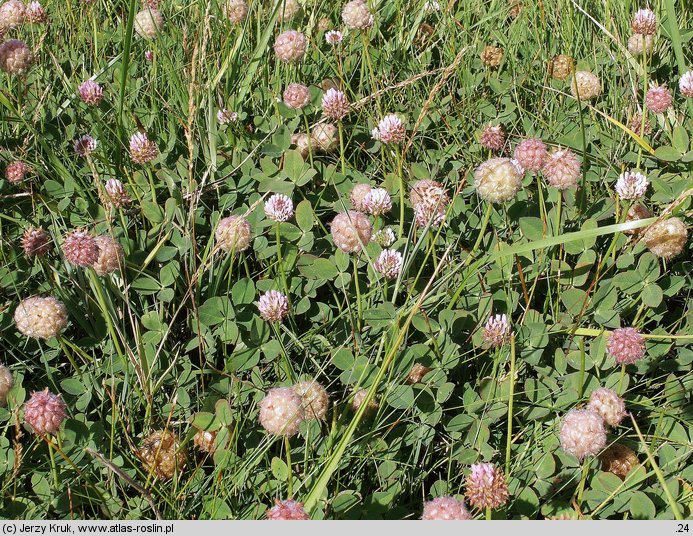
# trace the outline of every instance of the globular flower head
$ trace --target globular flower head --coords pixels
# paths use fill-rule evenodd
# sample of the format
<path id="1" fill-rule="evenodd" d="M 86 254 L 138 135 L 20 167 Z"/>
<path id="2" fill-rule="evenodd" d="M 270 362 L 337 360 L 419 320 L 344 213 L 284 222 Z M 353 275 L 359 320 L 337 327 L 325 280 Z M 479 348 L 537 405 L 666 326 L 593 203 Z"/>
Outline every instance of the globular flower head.
<path id="1" fill-rule="evenodd" d="M 0 70 L 12 75 L 22 75 L 28 72 L 33 62 L 33 55 L 30 48 L 22 41 L 15 39 L 11 39 L 0 44 Z"/>
<path id="2" fill-rule="evenodd" d="M 264 211 L 266 217 L 277 222 L 284 222 L 289 220 L 294 215 L 294 206 L 292 200 L 287 196 L 283 194 L 274 194 L 265 202 Z"/>
<path id="3" fill-rule="evenodd" d="M 380 253 L 373 266 L 375 271 L 381 274 L 388 279 L 396 279 L 399 275 L 401 271 L 403 263 L 403 258 L 401 253 L 395 250 L 385 249 Z"/>
<path id="4" fill-rule="evenodd" d="M 372 233 L 372 224 L 366 215 L 360 212 L 350 210 L 348 211 L 339 213 L 333 220 L 331 224 L 331 232 L 334 243 L 340 249 L 346 253 L 357 253 L 367 246 L 370 241 Z"/>
<path id="5" fill-rule="evenodd" d="M 323 114 L 327 117 L 335 120 L 339 120 L 346 116 L 349 111 L 350 107 L 349 101 L 344 93 L 338 89 L 330 88 L 324 94 L 322 100 L 322 106 Z"/>
<path id="6" fill-rule="evenodd" d="M 31 169 L 28 165 L 21 161 L 17 160 L 10 163 L 6 168 L 5 173 L 5 177 L 7 181 L 14 184 L 20 182 L 24 180 Z"/>
<path id="7" fill-rule="evenodd" d="M 145 62 L 146 61 L 151 63 L 154 59 L 154 54 L 152 50 L 146 50 L 144 53 Z"/>
<path id="8" fill-rule="evenodd" d="M 278 21 L 281 22 L 291 21 L 298 13 L 300 10 L 300 3 L 296 0 L 282 0 L 282 4 L 280 6 L 280 12 L 278 17 Z"/>
<path id="9" fill-rule="evenodd" d="M 541 170 L 548 156 L 547 147 L 541 139 L 537 138 L 528 138 L 518 144 L 514 152 L 514 159 L 526 170 L 535 172 Z"/>
<path id="10" fill-rule="evenodd" d="M 432 369 L 421 364 L 417 362 L 411 368 L 407 377 L 406 382 L 411 385 L 417 384 L 422 382 L 424 377 L 434 369 Z"/>
<path id="11" fill-rule="evenodd" d="M 329 397 L 325 388 L 319 383 L 315 381 L 306 381 L 298 383 L 293 386 L 293 390 L 300 396 L 303 406 L 306 420 L 316 419 L 321 420 L 325 418 L 329 405 Z"/>
<path id="12" fill-rule="evenodd" d="M 386 144 L 392 143 L 393 144 L 402 143 L 406 137 L 406 130 L 400 118 L 395 114 L 387 114 L 379 123 L 377 129 L 377 134 L 372 137 Z"/>
<path id="13" fill-rule="evenodd" d="M 338 140 L 337 135 L 338 129 L 334 124 L 328 123 L 320 123 L 313 130 L 311 139 L 314 143 L 315 148 L 324 152 L 332 152 L 338 147 Z"/>
<path id="14" fill-rule="evenodd" d="M 372 240 L 381 246 L 386 248 L 391 246 L 395 242 L 396 238 L 393 230 L 389 227 L 377 231 L 372 237 Z"/>
<path id="15" fill-rule="evenodd" d="M 26 20 L 30 23 L 35 24 L 39 24 L 47 22 L 47 16 L 40 2 L 36 1 L 32 1 L 27 4 L 26 9 Z"/>
<path id="16" fill-rule="evenodd" d="M 363 30 L 368 28 L 373 25 L 374 19 L 373 15 L 370 12 L 366 3 L 362 0 L 352 0 L 343 7 L 342 14 L 343 21 L 347 28 L 354 30 Z"/>
<path id="17" fill-rule="evenodd" d="M 373 189 L 368 183 L 357 183 L 352 189 L 350 193 L 350 198 L 352 205 L 353 209 L 360 212 L 366 212 L 367 208 L 365 204 L 365 200 L 367 196 Z"/>
<path id="18" fill-rule="evenodd" d="M 214 431 L 198 430 L 193 438 L 193 443 L 196 448 L 201 451 L 206 453 L 213 454 L 216 450 L 216 437 L 217 433 Z"/>
<path id="19" fill-rule="evenodd" d="M 601 471 L 613 473 L 623 480 L 627 477 L 628 474 L 639 462 L 637 455 L 633 450 L 622 444 L 618 443 L 614 443 L 607 448 L 599 457 L 601 464 Z"/>
<path id="20" fill-rule="evenodd" d="M 293 30 L 289 30 L 280 34 L 276 39 L 274 45 L 274 50 L 278 59 L 285 63 L 293 63 L 302 60 L 305 54 L 307 46 L 307 42 L 305 36 L 300 32 Z"/>
<path id="21" fill-rule="evenodd" d="M 643 174 L 638 172 L 624 172 L 619 177 L 616 183 L 615 188 L 616 192 L 621 199 L 630 200 L 638 199 L 644 195 L 649 184 L 647 177 Z"/>
<path id="22" fill-rule="evenodd" d="M 642 238 L 649 250 L 658 257 L 665 259 L 670 259 L 680 254 L 683 250 L 687 242 L 688 234 L 687 228 L 683 221 L 676 217 L 672 217 L 655 223 L 645 232 Z"/>
<path id="23" fill-rule="evenodd" d="M 26 15 L 26 9 L 23 3 L 18 0 L 8 0 L 0 6 L 0 31 L 7 31 L 19 27 L 24 23 Z"/>
<path id="24" fill-rule="evenodd" d="M 657 20 L 653 11 L 649 9 L 639 9 L 635 14 L 631 26 L 634 33 L 648 36 L 656 34 L 657 26 Z"/>
<path id="25" fill-rule="evenodd" d="M 353 398 L 351 404 L 351 409 L 355 412 L 359 410 L 364 403 L 366 399 L 368 393 L 368 389 L 360 389 L 354 393 Z M 372 399 L 368 404 L 364 410 L 364 414 L 372 413 L 377 410 L 379 406 L 375 399 Z"/>
<path id="26" fill-rule="evenodd" d="M 623 399 L 614 391 L 608 388 L 597 388 L 591 393 L 589 402 L 587 407 L 599 414 L 607 425 L 612 426 L 616 426 L 622 421 L 626 414 L 625 403 Z"/>
<path id="27" fill-rule="evenodd" d="M 652 213 L 645 205 L 638 203 L 632 204 L 627 213 L 626 222 L 631 222 L 652 217 Z M 638 234 L 643 230 L 640 228 L 637 229 L 625 230 L 623 234 L 634 235 Z"/>
<path id="28" fill-rule="evenodd" d="M 574 97 L 582 101 L 585 101 L 593 99 L 600 95 L 602 91 L 601 81 L 596 75 L 589 71 L 575 71 L 573 79 L 571 83 L 571 91 Z"/>
<path id="29" fill-rule="evenodd" d="M 105 184 L 105 190 L 110 202 L 117 207 L 129 204 L 131 200 L 125 189 L 123 183 L 117 179 L 108 179 Z"/>
<path id="30" fill-rule="evenodd" d="M 630 36 L 627 45 L 628 51 L 634 56 L 639 56 L 645 53 L 649 54 L 652 52 L 654 44 L 654 36 L 650 35 L 645 36 L 638 34 L 634 34 Z"/>
<path id="31" fill-rule="evenodd" d="M 643 125 L 643 115 L 640 113 L 635 113 L 628 122 L 627 127 L 636 134 L 640 136 L 649 135 L 652 131 L 652 125 L 649 119 L 645 115 L 645 120 Z"/>
<path id="32" fill-rule="evenodd" d="M 309 515 L 305 510 L 302 503 L 289 499 L 287 500 L 275 500 L 275 506 L 268 509 L 266 515 L 268 520 L 309 520 Z"/>
<path id="33" fill-rule="evenodd" d="M 581 173 L 581 163 L 575 154 L 569 149 L 558 149 L 549 154 L 542 169 L 542 172 L 549 185 L 561 190 L 577 186 L 577 181 Z"/>
<path id="34" fill-rule="evenodd" d="M 342 42 L 343 36 L 341 32 L 336 30 L 330 30 L 325 33 L 325 39 L 326 43 L 335 46 Z"/>
<path id="35" fill-rule="evenodd" d="M 14 314 L 14 320 L 17 328 L 24 336 L 43 339 L 50 339 L 55 337 L 67 326 L 67 311 L 65 305 L 60 301 L 52 297 L 42 297 L 35 296 L 26 299 L 20 302 Z"/>
<path id="36" fill-rule="evenodd" d="M 309 90 L 305 85 L 297 83 L 292 83 L 286 87 L 283 93 L 283 101 L 289 108 L 296 109 L 301 109 L 308 105 L 310 101 L 310 95 Z"/>
<path id="37" fill-rule="evenodd" d="M 223 7 L 224 16 L 233 24 L 241 24 L 245 19 L 248 13 L 248 5 L 245 0 L 227 0 L 226 4 Z"/>
<path id="38" fill-rule="evenodd" d="M 130 156 L 133 162 L 140 164 L 148 163 L 156 158 L 159 153 L 156 143 L 150 140 L 145 132 L 137 132 L 131 136 L 129 144 Z"/>
<path id="39" fill-rule="evenodd" d="M 52 393 L 46 388 L 44 391 L 34 392 L 31 397 L 24 405 L 24 420 L 31 428 L 34 433 L 41 436 L 48 434 L 54 434 L 58 432 L 61 424 L 67 416 L 66 410 L 66 406 L 60 396 Z"/>
<path id="40" fill-rule="evenodd" d="M 501 48 L 493 46 L 485 46 L 481 54 L 481 60 L 483 64 L 489 67 L 494 68 L 499 66 L 502 60 L 505 51 Z"/>
<path id="41" fill-rule="evenodd" d="M 151 473 L 163 480 L 170 480 L 175 476 L 176 472 L 181 472 L 186 462 L 187 454 L 178 437 L 172 432 L 168 430 L 160 430 L 152 433 L 144 439 L 142 446 L 137 453 L 144 465 L 144 469 L 147 473 Z"/>
<path id="42" fill-rule="evenodd" d="M 679 81 L 679 89 L 681 93 L 684 97 L 693 98 L 693 70 L 691 70 L 682 75 Z"/>
<path id="43" fill-rule="evenodd" d="M 96 262 L 99 256 L 99 248 L 94 238 L 89 235 L 86 231 L 80 230 L 75 230 L 66 235 L 62 245 L 62 250 L 66 260 L 72 264 L 83 267 L 90 267 Z"/>
<path id="44" fill-rule="evenodd" d="M 450 496 L 443 496 L 424 503 L 422 520 L 470 520 L 471 516 L 466 507 L 463 501 L 454 498 Z"/>
<path id="45" fill-rule="evenodd" d="M 271 290 L 261 295 L 257 304 L 260 315 L 265 321 L 272 322 L 281 322 L 288 313 L 289 311 L 289 303 L 287 297 L 282 293 L 276 290 Z"/>
<path id="46" fill-rule="evenodd" d="M 292 135 L 291 144 L 294 145 L 304 159 L 309 154 L 311 146 L 311 139 L 309 135 L 305 133 L 296 133 Z"/>
<path id="47" fill-rule="evenodd" d="M 92 267 L 99 276 L 103 276 L 121 269 L 124 255 L 122 246 L 115 240 L 111 237 L 106 235 L 102 235 L 94 238 L 99 250 L 98 258 L 94 263 Z"/>
<path id="48" fill-rule="evenodd" d="M 363 207 L 367 213 L 375 216 L 379 216 L 388 212 L 392 209 L 392 200 L 386 189 L 380 188 L 373 188 L 367 193 L 363 199 Z"/>
<path id="49" fill-rule="evenodd" d="M 474 172 L 475 186 L 477 192 L 481 198 L 489 202 L 496 203 L 501 203 L 509 201 L 514 198 L 522 186 L 522 175 L 518 169 L 509 158 L 493 158 L 481 164 Z"/>
<path id="50" fill-rule="evenodd" d="M 270 389 L 266 395 L 259 404 L 259 420 L 262 426 L 270 433 L 274 435 L 279 435 L 292 436 L 297 433 L 300 425 L 305 419 L 305 414 L 301 397 L 292 388 L 280 387 Z"/>
<path id="51" fill-rule="evenodd" d="M 511 324 L 506 315 L 504 314 L 497 314 L 489 317 L 483 329 L 482 336 L 485 344 L 492 348 L 496 348 L 508 343 L 513 333 Z"/>
<path id="52" fill-rule="evenodd" d="M 586 457 L 598 454 L 605 447 L 607 436 L 603 419 L 598 413 L 591 409 L 573 409 L 566 414 L 560 428 L 559 433 L 560 443 L 563 450 L 581 460 Z"/>
<path id="53" fill-rule="evenodd" d="M 332 26 L 332 23 L 330 19 L 326 17 L 321 17 L 318 21 L 317 27 L 319 32 L 325 32 L 329 30 Z"/>
<path id="54" fill-rule="evenodd" d="M 4 365 L 0 363 L 0 407 L 5 407 L 7 404 L 7 399 L 9 392 L 12 388 L 14 384 L 14 380 L 10 370 Z"/>
<path id="55" fill-rule="evenodd" d="M 164 20 L 162 13 L 157 9 L 149 8 L 145 8 L 136 14 L 134 22 L 135 31 L 142 37 L 146 39 L 154 39 L 163 30 Z"/>
<path id="56" fill-rule="evenodd" d="M 88 156 L 96 150 L 98 142 L 91 136 L 86 134 L 75 140 L 73 146 L 75 153 L 81 156 Z"/>
<path id="57" fill-rule="evenodd" d="M 574 68 L 574 62 L 572 56 L 561 54 L 553 57 L 549 64 L 549 74 L 554 78 L 560 80 L 564 80 L 573 74 Z"/>
<path id="58" fill-rule="evenodd" d="M 236 122 L 238 119 L 238 113 L 228 109 L 224 108 L 217 111 L 217 120 L 220 124 L 224 125 Z"/>
<path id="59" fill-rule="evenodd" d="M 608 338 L 606 350 L 608 355 L 614 358 L 618 364 L 632 364 L 644 357 L 645 353 L 645 341 L 636 328 L 628 327 L 615 329 Z"/>
<path id="60" fill-rule="evenodd" d="M 487 125 L 480 134 L 479 141 L 482 146 L 486 149 L 494 151 L 499 151 L 503 148 L 505 141 L 505 135 L 502 126 Z"/>
<path id="61" fill-rule="evenodd" d="M 45 255 L 50 249 L 50 241 L 48 236 L 41 226 L 37 228 L 30 226 L 23 234 L 21 241 L 22 248 L 26 255 L 30 257 Z"/>
<path id="62" fill-rule="evenodd" d="M 98 105 L 101 101 L 103 97 L 103 89 L 101 85 L 92 80 L 86 80 L 78 86 L 78 90 L 81 100 L 87 104 L 92 105 Z"/>
<path id="63" fill-rule="evenodd" d="M 648 109 L 655 113 L 664 113 L 672 104 L 673 98 L 668 88 L 664 86 L 654 85 L 647 91 L 646 98 L 646 105 Z"/>
<path id="64" fill-rule="evenodd" d="M 508 489 L 505 477 L 502 471 L 493 464 L 489 463 L 472 464 L 470 473 L 466 479 L 466 491 L 465 495 L 470 505 L 480 509 L 490 508 L 495 509 L 505 504 L 508 500 Z"/>
<path id="65" fill-rule="evenodd" d="M 241 216 L 233 215 L 220 220 L 215 233 L 215 237 L 221 249 L 228 252 L 232 251 L 237 252 L 243 251 L 249 247 L 251 240 L 251 228 L 249 222 Z"/>
<path id="66" fill-rule="evenodd" d="M 439 182 L 427 179 L 423 179 L 414 183 L 410 191 L 410 201 L 414 209 L 416 222 L 420 227 L 424 227 L 430 223 L 433 225 L 440 225 L 444 219 L 447 207 L 450 203 L 450 199 L 443 185 Z"/>

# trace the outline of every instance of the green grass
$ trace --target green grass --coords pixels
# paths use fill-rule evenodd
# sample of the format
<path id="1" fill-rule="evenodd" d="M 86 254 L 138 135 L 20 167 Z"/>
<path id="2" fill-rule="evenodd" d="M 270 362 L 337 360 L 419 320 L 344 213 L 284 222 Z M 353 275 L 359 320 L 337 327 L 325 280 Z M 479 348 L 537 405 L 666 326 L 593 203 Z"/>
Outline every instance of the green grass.
<path id="1" fill-rule="evenodd" d="M 25 25 L 7 35 L 25 40 L 35 52 L 35 65 L 25 78 L 0 74 L 0 159 L 4 164 L 19 159 L 32 166 L 31 180 L 14 185 L 0 179 L 0 350 L 16 381 L 6 408 L 0 408 L 0 515 L 4 518 L 136 518 L 261 519 L 277 497 L 301 500 L 314 519 L 419 519 L 424 501 L 443 495 L 463 495 L 470 464 L 487 460 L 506 471 L 511 498 L 492 518 L 536 519 L 565 513 L 587 519 L 690 518 L 693 503 L 691 375 L 693 326 L 691 246 L 669 262 L 657 258 L 629 231 L 647 227 L 661 216 L 674 214 L 691 226 L 693 101 L 681 98 L 678 77 L 693 66 L 693 11 L 684 1 L 651 2 L 660 23 L 653 54 L 644 61 L 626 51 L 636 1 L 530 0 L 515 20 L 506 1 L 440 2 L 440 11 L 425 12 L 423 1 L 370 3 L 376 23 L 368 32 L 346 32 L 339 48 L 327 45 L 317 23 L 325 16 L 340 30 L 342 4 L 308 0 L 294 21 L 278 22 L 282 2 L 252 2 L 246 23 L 232 27 L 217 2 L 164 3 L 165 28 L 149 42 L 134 33 L 135 1 L 45 3 L 50 25 Z M 501 123 L 507 133 L 506 154 L 525 136 L 539 136 L 552 147 L 570 147 L 583 162 L 580 186 L 561 195 L 539 175 L 526 174 L 516 200 L 489 206 L 475 192 L 473 170 L 492 155 L 477 142 L 482 127 Z M 567 411 L 584 405 L 599 385 L 619 389 L 632 416 L 610 431 L 608 443 L 624 443 L 636 452 L 639 462 L 624 480 L 602 471 L 596 457 L 583 464 L 561 450 L 556 430 Z M 328 227 L 336 213 L 350 207 L 349 191 L 361 181 L 388 189 L 394 209 L 374 223 L 401 233 L 393 247 L 405 256 L 400 277 L 386 282 L 372 268 L 382 248 L 373 242 L 358 256 L 335 250 Z M 258 403 L 270 387 L 292 385 L 292 378 L 319 381 L 330 393 L 331 408 L 324 422 L 306 422 L 289 442 L 266 433 L 258 422 Z M 67 232 L 78 227 L 113 236 L 125 250 L 124 270 L 105 277 L 67 263 L 58 248 Z M 322 82 L 329 77 L 355 105 L 340 127 L 341 143 L 335 152 L 301 155 L 291 148 L 291 135 L 313 129 L 321 119 Z M 12 317 L 19 301 L 35 294 L 54 295 L 69 308 L 69 326 L 59 338 L 41 342 L 17 332 Z M 188 451 L 187 465 L 170 481 L 157 480 L 136 454 L 148 433 L 165 428 L 176 432 Z M 23 405 L 32 392 L 46 387 L 64 397 L 70 415 L 57 436 L 40 439 L 23 426 Z M 605 91 L 596 100 L 580 104 L 571 96 L 569 82 L 550 78 L 546 63 L 557 54 L 568 54 L 600 77 Z M 451 199 L 443 226 L 416 227 L 408 189 L 419 178 L 441 181 Z M 644 200 L 654 217 L 626 224 L 627 203 L 615 199 L 614 186 L 620 172 L 639 168 L 652 181 Z M 607 335 L 614 328 L 634 325 L 647 336 L 647 358 L 622 370 L 605 352 Z M 674 108 L 664 115 L 649 114 L 653 133 L 640 137 L 626 126 L 644 102 L 643 88 L 666 83 L 674 96 Z M 213 239 L 218 220 L 234 213 L 247 217 L 254 237 L 248 251 L 225 254 Z M 305 61 L 294 65 L 279 64 L 271 47 L 280 30 L 301 29 L 310 41 Z M 262 321 L 254 303 L 268 289 L 287 290 L 293 311 L 280 326 Z M 494 351 L 483 346 L 480 328 L 495 313 L 506 313 L 513 323 L 514 342 Z M 370 131 L 389 112 L 404 118 L 409 138 L 397 148 L 372 141 Z M 44 226 L 55 246 L 47 256 L 35 260 L 23 254 L 18 240 L 29 225 Z M 289 194 L 297 208 L 296 217 L 280 226 L 264 217 L 262 199 L 274 192 Z M 162 153 L 151 165 L 133 165 L 128 155 L 129 137 L 141 127 Z M 311 86 L 311 105 L 296 113 L 280 102 L 282 89 L 294 81 Z M 134 203 L 114 209 L 99 199 L 106 180 L 121 179 Z M 82 104 L 75 88 L 89 77 L 103 85 L 105 98 L 97 108 Z M 192 439 L 199 427 L 217 431 L 217 453 L 208 456 L 195 450 Z M 374 414 L 349 409 L 355 390 L 364 388 L 379 407 Z M 90 160 L 75 155 L 72 141 L 87 132 L 99 141 Z M 479 57 L 486 44 L 505 49 L 499 69 L 485 68 Z M 405 383 L 414 362 L 432 369 L 419 384 Z M 221 126 L 215 116 L 222 107 L 239 113 L 239 122 Z"/>

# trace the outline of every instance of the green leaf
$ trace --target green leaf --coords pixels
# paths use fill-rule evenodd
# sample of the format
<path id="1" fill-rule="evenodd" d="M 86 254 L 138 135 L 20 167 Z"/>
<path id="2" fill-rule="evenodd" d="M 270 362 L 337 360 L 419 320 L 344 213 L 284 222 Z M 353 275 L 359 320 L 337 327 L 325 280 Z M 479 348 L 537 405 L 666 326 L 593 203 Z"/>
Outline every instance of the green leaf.
<path id="1" fill-rule="evenodd" d="M 232 297 L 233 303 L 237 305 L 250 304 L 253 302 L 256 292 L 255 286 L 252 280 L 247 278 L 241 278 L 232 288 Z"/>
<path id="2" fill-rule="evenodd" d="M 655 151 L 655 157 L 661 160 L 669 162 L 673 162 L 678 160 L 682 158 L 682 153 L 670 146 L 660 146 Z"/>
<path id="3" fill-rule="evenodd" d="M 641 293 L 641 297 L 643 304 L 649 307 L 655 307 L 659 306 L 663 299 L 663 293 L 660 287 L 654 283 L 646 284 Z"/>
<path id="4" fill-rule="evenodd" d="M 314 213 L 311 204 L 308 200 L 303 200 L 297 205 L 295 213 L 296 221 L 299 228 L 304 232 L 308 231 L 313 228 L 314 222 Z"/>
<path id="5" fill-rule="evenodd" d="M 271 461 L 271 471 L 273 476 L 277 479 L 281 481 L 287 480 L 288 476 L 288 467 L 286 463 L 281 459 L 277 457 L 273 457 Z"/>
<path id="6" fill-rule="evenodd" d="M 630 512 L 634 519 L 639 519 L 643 520 L 648 519 L 654 519 L 656 513 L 656 509 L 654 504 L 646 494 L 640 491 L 636 491 L 632 495 L 629 506 Z"/>

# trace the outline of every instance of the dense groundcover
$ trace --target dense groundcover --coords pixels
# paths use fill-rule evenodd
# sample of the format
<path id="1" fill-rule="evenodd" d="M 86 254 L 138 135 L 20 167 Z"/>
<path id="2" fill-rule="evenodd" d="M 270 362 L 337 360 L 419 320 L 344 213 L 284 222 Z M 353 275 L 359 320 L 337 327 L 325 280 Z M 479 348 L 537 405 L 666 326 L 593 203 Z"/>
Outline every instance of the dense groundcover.
<path id="1" fill-rule="evenodd" d="M 693 306 L 691 271 L 693 76 L 693 11 L 688 1 L 381 1 L 357 2 L 289 1 L 47 1 L 43 4 L 7 0 L 0 8 L 0 237 L 0 509 L 2 518 L 371 519 L 470 518 L 687 519 L 693 506 L 692 416 Z"/>

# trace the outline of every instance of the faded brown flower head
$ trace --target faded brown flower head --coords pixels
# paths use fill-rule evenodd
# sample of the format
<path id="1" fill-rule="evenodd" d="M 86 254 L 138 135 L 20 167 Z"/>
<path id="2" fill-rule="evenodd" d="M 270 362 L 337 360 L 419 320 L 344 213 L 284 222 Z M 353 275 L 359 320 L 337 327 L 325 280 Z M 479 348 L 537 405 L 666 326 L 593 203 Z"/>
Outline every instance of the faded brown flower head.
<path id="1" fill-rule="evenodd" d="M 432 369 L 423 365 L 420 363 L 414 363 L 411 369 L 407 378 L 406 383 L 413 385 L 414 384 L 421 383 L 425 375 L 429 373 Z"/>
<path id="2" fill-rule="evenodd" d="M 305 381 L 297 383 L 293 386 L 293 390 L 301 397 L 306 419 L 312 419 L 321 420 L 325 418 L 329 405 L 329 397 L 325 388 L 320 384 L 315 381 Z"/>
<path id="3" fill-rule="evenodd" d="M 686 245 L 688 237 L 688 231 L 686 226 L 681 219 L 676 216 L 654 223 L 644 234 L 642 239 L 649 250 L 657 256 L 664 259 L 670 259 L 680 254 L 684 249 Z"/>
<path id="4" fill-rule="evenodd" d="M 560 80 L 564 80 L 573 74 L 574 68 L 574 61 L 572 57 L 564 54 L 560 54 L 553 57 L 550 61 L 548 66 L 549 74 L 554 78 Z"/>
<path id="5" fill-rule="evenodd" d="M 98 258 L 92 266 L 97 274 L 101 276 L 120 270 L 124 263 L 123 259 L 124 255 L 122 246 L 118 242 L 108 235 L 102 235 L 94 238 L 99 250 Z"/>
<path id="6" fill-rule="evenodd" d="M 248 6 L 245 0 L 228 0 L 224 6 L 223 9 L 224 14 L 232 24 L 241 24 L 245 19 L 248 13 Z"/>
<path id="7" fill-rule="evenodd" d="M 186 462 L 187 454 L 184 448 L 182 447 L 178 438 L 174 433 L 168 430 L 160 430 L 152 433 L 144 439 L 142 446 L 137 453 L 143 463 L 145 472 L 151 473 L 164 480 L 169 480 L 173 478 L 177 471 L 180 474 Z"/>
<path id="8" fill-rule="evenodd" d="M 320 123 L 313 128 L 311 141 L 314 148 L 327 153 L 334 151 L 338 146 L 339 141 L 337 136 L 338 130 L 336 126 L 330 123 Z"/>
<path id="9" fill-rule="evenodd" d="M 360 212 L 350 210 L 348 211 L 339 213 L 333 220 L 331 224 L 331 232 L 333 240 L 336 246 L 346 253 L 357 253 L 367 246 L 370 241 L 372 232 L 372 224 L 366 215 Z"/>
<path id="10" fill-rule="evenodd" d="M 365 401 L 368 391 L 367 389 L 360 389 L 354 393 L 353 398 L 351 403 L 351 407 L 354 412 L 358 411 Z M 368 404 L 368 405 L 364 411 L 364 414 L 369 414 L 375 412 L 379 406 L 375 399 L 372 399 Z"/>
<path id="11" fill-rule="evenodd" d="M 504 53 L 504 50 L 501 48 L 489 45 L 484 48 L 481 54 L 481 60 L 483 64 L 489 67 L 494 68 L 499 66 L 502 61 Z"/>
<path id="12" fill-rule="evenodd" d="M 571 82 L 571 91 L 574 97 L 582 101 L 585 101 L 593 99 L 600 95 L 602 91 L 601 81 L 596 75 L 588 71 L 576 71 Z"/>
<path id="13" fill-rule="evenodd" d="M 628 211 L 626 222 L 630 222 L 648 218 L 652 217 L 652 213 L 645 205 L 638 203 L 631 205 Z M 641 228 L 636 229 L 624 231 L 624 234 L 632 235 L 636 235 L 640 234 L 644 230 Z"/>
<path id="14" fill-rule="evenodd" d="M 601 471 L 613 473 L 623 480 L 633 468 L 640 463 L 636 454 L 633 450 L 622 444 L 618 443 L 614 443 L 607 448 L 604 452 L 600 454 L 599 459 L 601 463 Z"/>
<path id="15" fill-rule="evenodd" d="M 196 448 L 201 451 L 206 453 L 213 454 L 216 450 L 216 446 L 215 442 L 217 434 L 215 431 L 198 430 L 193 439 L 193 443 Z"/>

